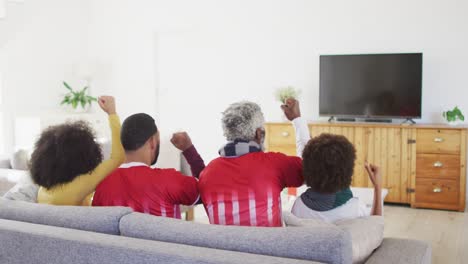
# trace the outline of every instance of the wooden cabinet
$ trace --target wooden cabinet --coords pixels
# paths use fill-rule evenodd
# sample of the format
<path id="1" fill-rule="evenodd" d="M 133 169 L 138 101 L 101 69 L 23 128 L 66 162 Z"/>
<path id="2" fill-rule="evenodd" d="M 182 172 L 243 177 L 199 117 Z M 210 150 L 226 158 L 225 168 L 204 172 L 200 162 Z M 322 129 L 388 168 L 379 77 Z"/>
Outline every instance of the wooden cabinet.
<path id="1" fill-rule="evenodd" d="M 379 165 L 383 172 L 383 186 L 389 190 L 385 202 L 408 204 L 415 207 L 443 209 L 464 211 L 465 206 L 466 158 L 466 128 L 432 125 L 406 125 L 384 124 L 350 123 L 312 123 L 308 125 L 312 136 L 317 136 L 323 133 L 343 135 L 354 144 L 357 152 L 357 158 L 353 177 L 352 186 L 359 187 L 372 187 L 364 168 L 365 160 Z M 266 145 L 268 150 L 280 152 L 290 155 L 295 155 L 296 151 L 294 128 L 288 123 L 268 123 L 266 127 L 267 138 Z"/>
<path id="2" fill-rule="evenodd" d="M 417 141 L 416 146 L 417 152 L 415 188 L 415 192 L 411 202 L 412 207 L 447 209 L 463 211 L 465 207 L 466 163 L 466 129 L 430 128 L 424 129 L 422 128 L 417 130 Z"/>

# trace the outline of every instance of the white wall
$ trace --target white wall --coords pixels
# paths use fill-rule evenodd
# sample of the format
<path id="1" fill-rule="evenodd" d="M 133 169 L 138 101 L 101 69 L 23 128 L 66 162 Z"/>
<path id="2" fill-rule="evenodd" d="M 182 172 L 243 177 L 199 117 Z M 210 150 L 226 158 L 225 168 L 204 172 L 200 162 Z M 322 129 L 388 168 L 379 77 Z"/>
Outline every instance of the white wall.
<path id="1" fill-rule="evenodd" d="M 330 1 L 308 0 L 246 0 L 230 1 L 208 0 L 42 0 L 8 4 L 7 16 L 0 21 L 0 68 L 5 79 L 1 110 L 5 112 L 5 121 L 12 126 L 12 117 L 23 112 L 59 110 L 58 104 L 62 90 L 61 81 L 68 80 L 76 85 L 80 84 L 78 65 L 87 65 L 92 76 L 92 94 L 110 93 L 117 97 L 119 112 L 123 118 L 135 112 L 146 112 L 155 116 L 163 134 L 163 145 L 160 166 L 178 166 L 177 154 L 168 141 L 171 132 L 180 129 L 188 129 L 200 151 L 207 161 L 217 156 L 217 150 L 224 142 L 220 122 L 220 114 L 231 102 L 246 99 L 260 103 L 269 122 L 281 120 L 281 113 L 273 95 L 275 89 L 285 85 L 293 85 L 303 90 L 301 101 L 304 116 L 311 120 L 318 119 L 318 58 L 319 54 L 407 52 L 424 52 L 423 122 L 441 122 L 440 114 L 444 109 L 457 105 L 468 112 L 465 65 L 468 58 L 468 15 L 468 2 L 461 0 L 394 0 L 340 0 Z M 12 141 L 12 133 L 6 133 L 7 142 Z"/>
<path id="2" fill-rule="evenodd" d="M 5 10 L 6 4 L 6 0 L 0 0 L 0 19 L 4 17 L 6 13 L 6 8 Z"/>
<path id="3" fill-rule="evenodd" d="M 224 142 L 219 122 L 221 112 L 230 102 L 246 99 L 260 103 L 268 121 L 280 121 L 282 117 L 279 107 L 273 96 L 275 88 L 286 85 L 293 85 L 303 90 L 301 101 L 304 115 L 310 120 L 318 120 L 319 54 L 407 52 L 424 52 L 423 101 L 423 122 L 442 122 L 441 113 L 444 109 L 458 105 L 468 112 L 468 101 L 464 100 L 468 94 L 465 81 L 464 64 L 468 59 L 468 18 L 463 11 L 468 9 L 467 1 L 369 1 L 278 1 L 238 1 L 229 3 L 211 3 L 191 10 L 199 16 L 194 18 L 192 27 L 160 34 L 159 41 L 160 110 L 162 114 L 170 117 L 165 125 L 167 129 L 184 126 L 192 132 L 205 157 L 209 159 L 216 157 L 217 148 Z"/>
<path id="4" fill-rule="evenodd" d="M 281 112 L 272 95 L 275 89 L 285 85 L 293 85 L 303 90 L 302 99 L 303 113 L 310 120 L 318 119 L 318 55 L 327 53 L 424 52 L 424 76 L 423 121 L 439 122 L 441 110 L 456 105 L 468 110 L 468 104 L 463 100 L 465 91 L 463 62 L 467 60 L 468 53 L 465 49 L 468 43 L 467 25 L 468 19 L 464 12 L 468 6 L 466 1 L 449 0 L 381 1 L 366 0 L 350 1 L 286 0 L 226 1 L 204 0 L 200 1 L 98 0 L 89 1 L 67 0 L 43 0 L 9 4 L 7 18 L 0 22 L 0 65 L 5 77 L 4 106 L 8 118 L 21 111 L 48 110 L 58 109 L 57 105 L 51 103 L 59 100 L 62 89 L 60 82 L 63 78 L 79 85 L 76 72 L 77 64 L 88 64 L 92 69 L 93 94 L 112 93 L 117 97 L 122 118 L 136 112 L 148 112 L 156 117 L 167 139 L 173 130 L 182 128 L 190 131 L 204 156 L 208 159 L 216 157 L 217 148 L 224 142 L 219 122 L 220 112 L 230 103 L 244 98 L 261 103 L 268 121 L 281 120 Z"/>
<path id="5" fill-rule="evenodd" d="M 5 147 L 6 153 L 10 153 L 13 147 L 14 138 L 13 134 L 14 120 L 15 116 L 47 112 L 62 111 L 59 105 L 61 96 L 65 91 L 61 83 L 65 79 L 73 85 L 82 85 L 76 73 L 77 65 L 81 64 L 87 53 L 88 30 L 86 26 L 89 19 L 89 11 L 88 1 L 82 0 L 41 0 L 39 1 L 25 1 L 21 3 L 8 3 L 7 8 L 7 16 L 0 21 L 0 70 L 3 74 L 4 80 L 4 88 L 2 98 L 1 111 L 3 111 L 5 124 Z"/>
<path id="6" fill-rule="evenodd" d="M 441 122 L 441 111 L 457 105 L 468 112 L 465 66 L 468 57 L 468 17 L 466 13 L 468 2 L 461 0 L 421 0 L 407 1 L 361 0 L 351 1 L 343 0 L 329 1 L 307 0 L 250 0 L 228 1 L 204 0 L 199 1 L 181 0 L 170 1 L 128 0 L 93 0 L 93 43 L 90 47 L 108 66 L 110 73 L 101 79 L 102 86 L 112 87 L 114 93 L 125 96 L 125 114 L 140 111 L 154 112 L 163 133 L 163 145 L 159 166 L 178 166 L 178 158 L 168 141 L 171 131 L 187 129 L 207 162 L 216 157 L 218 148 L 224 143 L 220 122 L 220 114 L 231 102 L 246 99 L 258 102 L 262 107 L 268 121 L 282 120 L 279 104 L 274 100 L 273 93 L 276 88 L 286 85 L 292 85 L 302 89 L 301 102 L 304 116 L 310 120 L 318 120 L 318 62 L 320 54 L 363 53 L 424 52 L 423 101 L 423 122 Z"/>

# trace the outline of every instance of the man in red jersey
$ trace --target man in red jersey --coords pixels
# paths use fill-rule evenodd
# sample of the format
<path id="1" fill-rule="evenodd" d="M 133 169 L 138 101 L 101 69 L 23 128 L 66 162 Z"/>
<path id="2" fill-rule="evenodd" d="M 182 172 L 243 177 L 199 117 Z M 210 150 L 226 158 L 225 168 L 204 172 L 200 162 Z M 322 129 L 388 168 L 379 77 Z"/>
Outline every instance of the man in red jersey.
<path id="1" fill-rule="evenodd" d="M 193 177 L 186 176 L 173 169 L 167 169 L 151 168 L 150 166 L 155 164 L 158 158 L 160 141 L 159 134 L 153 118 L 146 114 L 141 113 L 130 116 L 123 122 L 121 136 L 122 144 L 125 150 L 126 160 L 122 165 L 103 180 L 97 188 L 93 200 L 92 206 L 129 206 L 135 211 L 160 216 L 175 218 L 181 218 L 180 205 L 193 205 L 199 200 L 198 183 L 197 178 L 205 165 L 186 132 L 175 133 L 171 140 L 175 147 L 181 150 L 191 167 Z"/>
<path id="2" fill-rule="evenodd" d="M 279 153 L 263 152 L 263 144 L 265 136 L 263 113 L 257 104 L 250 102 L 241 102 L 230 105 L 223 113 L 222 122 L 224 134 L 229 142 L 219 150 L 220 157 L 212 161 L 201 174 L 199 185 L 200 194 L 211 223 L 223 225 L 264 226 L 271 226 L 276 227 L 282 225 L 280 192 L 287 187 L 298 187 L 303 184 L 302 167 L 302 160 L 298 157 L 292 157 Z"/>

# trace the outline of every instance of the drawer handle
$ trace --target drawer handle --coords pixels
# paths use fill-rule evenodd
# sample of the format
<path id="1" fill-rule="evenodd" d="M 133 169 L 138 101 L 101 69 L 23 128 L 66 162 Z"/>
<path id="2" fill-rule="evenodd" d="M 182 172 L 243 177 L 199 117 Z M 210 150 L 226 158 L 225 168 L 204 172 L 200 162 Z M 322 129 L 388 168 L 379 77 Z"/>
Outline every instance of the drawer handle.
<path id="1" fill-rule="evenodd" d="M 433 166 L 437 168 L 443 167 L 443 163 L 439 161 L 438 161 L 436 162 L 435 162 Z"/>
<path id="2" fill-rule="evenodd" d="M 282 135 L 284 137 L 288 137 L 289 135 L 289 133 L 287 132 L 282 132 L 281 136 Z"/>
<path id="3" fill-rule="evenodd" d="M 444 139 L 439 137 L 435 138 L 434 137 L 434 142 L 435 142 L 439 143 L 444 141 Z"/>
<path id="4" fill-rule="evenodd" d="M 437 187 L 433 189 L 433 192 L 436 193 L 441 193 L 442 191 L 442 189 L 438 187 Z"/>

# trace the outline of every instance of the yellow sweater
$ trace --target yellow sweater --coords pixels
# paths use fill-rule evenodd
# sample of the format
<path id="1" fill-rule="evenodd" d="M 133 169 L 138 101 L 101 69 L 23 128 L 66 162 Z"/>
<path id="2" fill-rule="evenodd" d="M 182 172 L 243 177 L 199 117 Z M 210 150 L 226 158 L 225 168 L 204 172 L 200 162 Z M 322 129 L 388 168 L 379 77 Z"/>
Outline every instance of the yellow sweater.
<path id="1" fill-rule="evenodd" d="M 120 140 L 120 121 L 118 116 L 114 114 L 115 115 L 109 115 L 109 120 L 112 136 L 112 148 L 110 158 L 99 164 L 92 172 L 78 176 L 71 182 L 61 185 L 56 186 L 50 189 L 46 189 L 42 187 L 39 190 L 37 199 L 39 204 L 40 203 L 59 205 L 90 205 L 90 199 L 96 188 L 101 181 L 114 170 L 119 167 L 124 160 L 125 156 L 123 147 Z"/>

